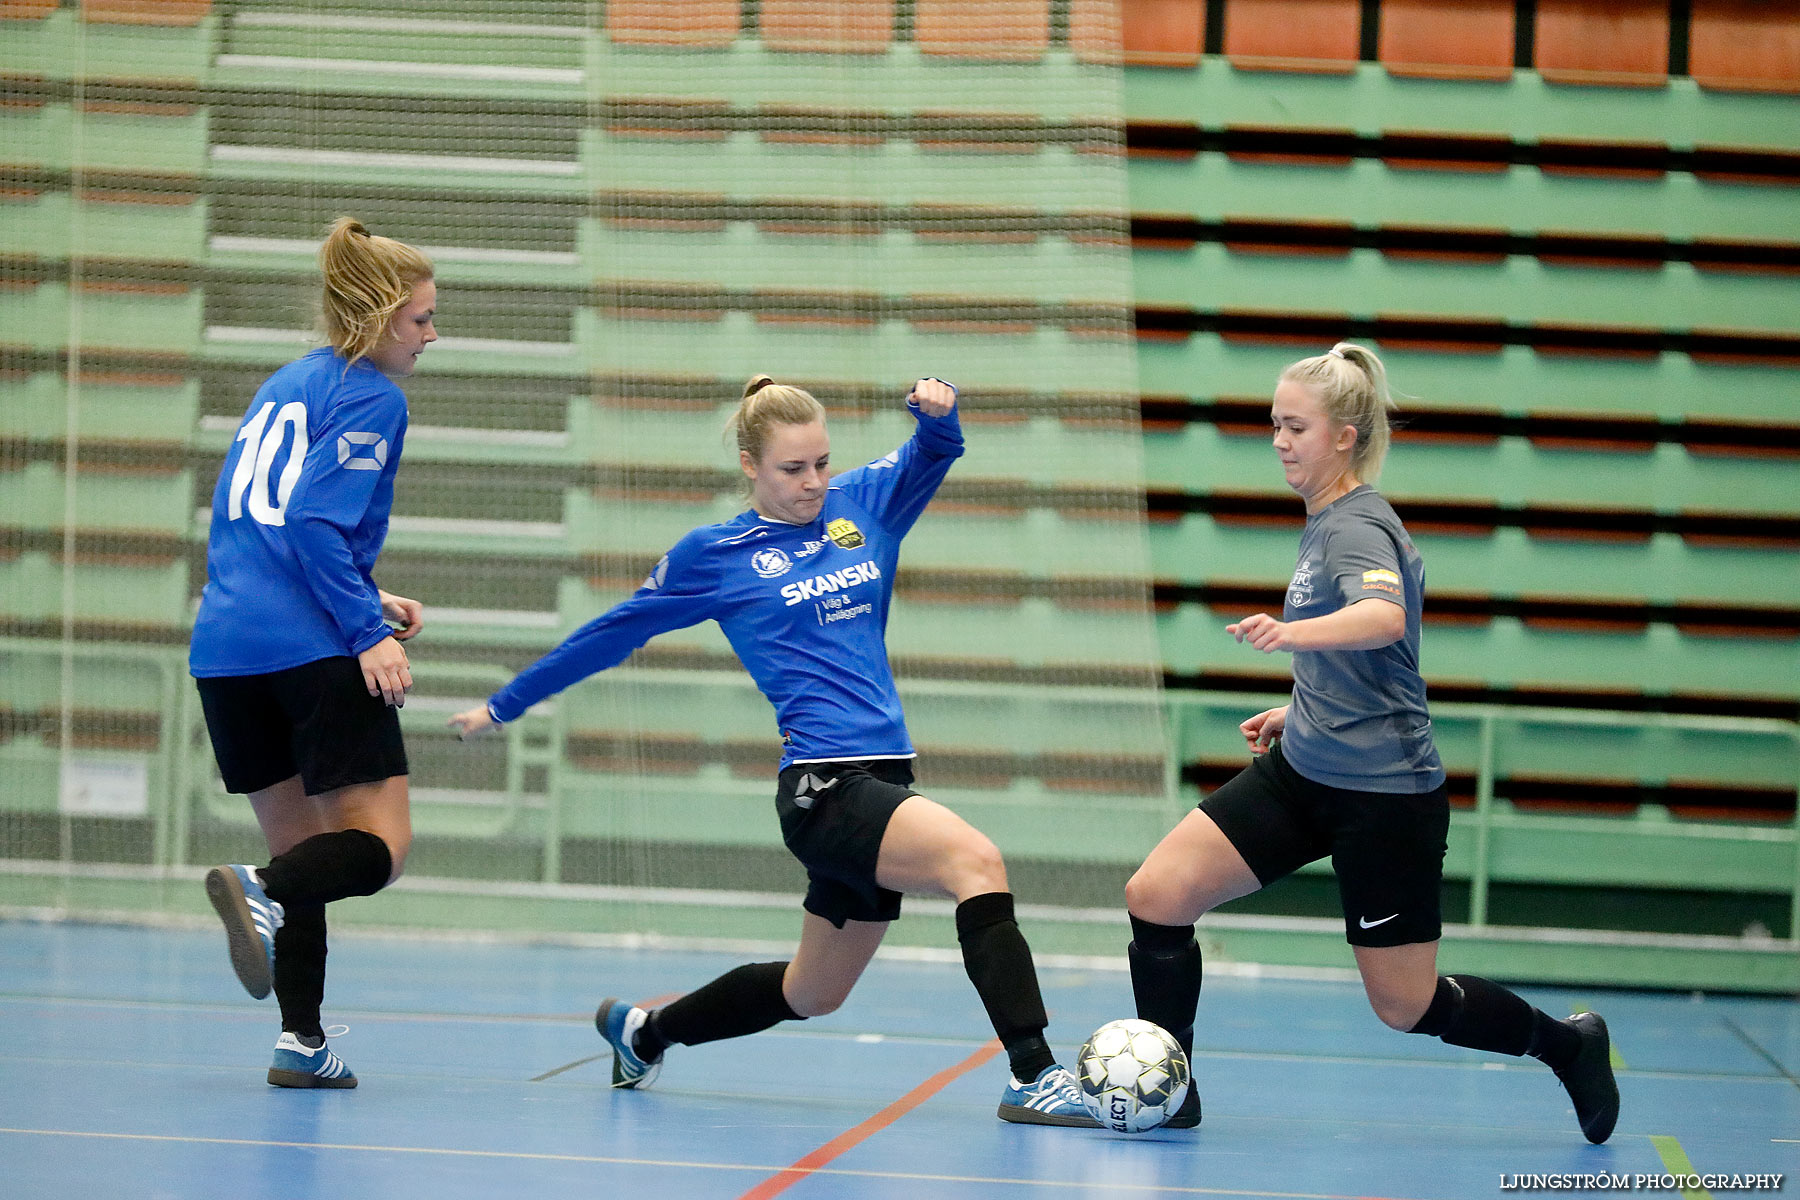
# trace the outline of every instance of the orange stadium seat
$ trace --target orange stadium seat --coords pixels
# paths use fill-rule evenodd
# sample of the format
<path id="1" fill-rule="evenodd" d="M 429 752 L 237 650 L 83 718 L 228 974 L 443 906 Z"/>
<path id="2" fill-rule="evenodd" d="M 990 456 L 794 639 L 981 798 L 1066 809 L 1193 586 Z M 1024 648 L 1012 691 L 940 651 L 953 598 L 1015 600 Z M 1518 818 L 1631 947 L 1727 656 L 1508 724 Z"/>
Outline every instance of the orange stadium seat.
<path id="1" fill-rule="evenodd" d="M 1661 0 L 1539 0 L 1536 29 L 1536 68 L 1545 79 L 1559 83 L 1617 86 L 1661 87 L 1668 81 L 1669 5 Z"/>
<path id="2" fill-rule="evenodd" d="M 197 25 L 211 10 L 211 0 L 81 0 L 82 17 L 89 21 L 111 23 L 181 26 Z"/>
<path id="3" fill-rule="evenodd" d="M 606 7 L 606 20 L 609 36 L 614 43 L 626 45 L 671 45 L 687 47 L 722 47 L 733 43 L 739 32 L 740 16 L 738 0 L 610 0 Z"/>
<path id="4" fill-rule="evenodd" d="M 1198 64 L 1204 47 L 1205 7 L 1199 0 L 1121 0 L 1119 7 L 1122 47 L 1125 62 L 1137 65 L 1192 67 Z"/>
<path id="5" fill-rule="evenodd" d="M 1123 6 L 1113 0 L 1071 0 L 1068 21 L 1068 43 L 1078 62 L 1118 65 L 1122 60 L 1122 27 L 1127 18 L 1121 10 Z"/>
<path id="6" fill-rule="evenodd" d="M 1361 19 L 1358 0 L 1227 0 L 1224 17 L 1224 53 L 1233 66 L 1240 69 L 1331 73 L 1350 73 L 1359 59 Z"/>
<path id="7" fill-rule="evenodd" d="M 1690 74 L 1701 87 L 1722 90 L 1800 93 L 1800 22 L 1791 6 L 1763 3 L 1756 0 L 1693 0 L 1690 42 Z"/>
<path id="8" fill-rule="evenodd" d="M 39 19 L 47 16 L 59 7 L 58 0 L 0 0 L 0 19 Z"/>
<path id="9" fill-rule="evenodd" d="M 962 0 L 916 0 L 914 39 L 920 50 L 926 54 L 1010 61 L 1031 61 L 1041 58 L 1049 46 L 1049 0 L 994 0 L 974 5 Z"/>
<path id="10" fill-rule="evenodd" d="M 773 49 L 798 52 L 885 53 L 892 43 L 895 11 L 894 0 L 763 0 L 760 10 L 760 32 L 763 43 Z"/>
<path id="11" fill-rule="evenodd" d="M 1380 8 L 1379 57 L 1390 74 L 1414 77 L 1504 80 L 1510 78 L 1514 55 L 1515 6 L 1511 0 L 1387 0 Z"/>

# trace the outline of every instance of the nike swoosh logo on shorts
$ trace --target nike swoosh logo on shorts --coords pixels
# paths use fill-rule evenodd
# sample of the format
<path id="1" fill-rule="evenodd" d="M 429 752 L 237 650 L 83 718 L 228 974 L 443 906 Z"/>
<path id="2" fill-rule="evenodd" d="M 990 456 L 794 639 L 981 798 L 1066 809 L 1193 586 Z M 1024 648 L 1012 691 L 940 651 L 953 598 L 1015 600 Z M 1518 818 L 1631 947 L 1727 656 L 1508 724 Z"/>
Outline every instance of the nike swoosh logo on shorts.
<path id="1" fill-rule="evenodd" d="M 1364 917 L 1359 917 L 1358 920 L 1359 927 L 1366 930 L 1386 923 L 1397 918 L 1400 914 L 1397 912 L 1386 917 L 1377 920 L 1371 921 Z"/>

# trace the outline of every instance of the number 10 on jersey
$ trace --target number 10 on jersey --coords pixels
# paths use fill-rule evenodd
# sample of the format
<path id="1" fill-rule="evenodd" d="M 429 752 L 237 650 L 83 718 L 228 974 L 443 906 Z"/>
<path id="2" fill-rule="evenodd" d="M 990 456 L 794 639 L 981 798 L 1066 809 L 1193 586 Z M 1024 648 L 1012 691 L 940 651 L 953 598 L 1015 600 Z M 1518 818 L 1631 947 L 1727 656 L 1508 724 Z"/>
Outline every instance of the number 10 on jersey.
<path id="1" fill-rule="evenodd" d="M 245 443 L 230 481 L 228 497 L 228 517 L 235 521 L 243 515 L 246 503 L 251 516 L 260 523 L 273 526 L 284 525 L 286 508 L 303 466 L 308 449 L 307 410 L 303 402 L 293 401 L 284 405 L 270 418 L 276 404 L 271 401 L 265 403 L 241 428 L 235 440 Z M 293 444 L 271 499 L 270 474 L 289 427 L 293 429 Z"/>

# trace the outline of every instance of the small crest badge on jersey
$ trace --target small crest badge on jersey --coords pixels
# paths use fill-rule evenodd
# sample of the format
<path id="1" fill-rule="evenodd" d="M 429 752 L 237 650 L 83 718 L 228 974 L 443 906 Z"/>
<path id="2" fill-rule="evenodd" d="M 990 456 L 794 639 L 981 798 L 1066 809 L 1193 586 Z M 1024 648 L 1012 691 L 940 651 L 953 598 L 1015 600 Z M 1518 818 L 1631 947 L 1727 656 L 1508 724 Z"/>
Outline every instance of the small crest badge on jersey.
<path id="1" fill-rule="evenodd" d="M 775 578 L 788 572 L 792 568 L 792 563 L 787 554 L 778 547 L 770 547 L 755 551 L 750 560 L 753 570 L 762 578 Z"/>
<path id="2" fill-rule="evenodd" d="M 856 525 L 848 519 L 838 518 L 827 523 L 825 530 L 831 541 L 842 549 L 855 549 L 865 545 L 865 539 Z"/>

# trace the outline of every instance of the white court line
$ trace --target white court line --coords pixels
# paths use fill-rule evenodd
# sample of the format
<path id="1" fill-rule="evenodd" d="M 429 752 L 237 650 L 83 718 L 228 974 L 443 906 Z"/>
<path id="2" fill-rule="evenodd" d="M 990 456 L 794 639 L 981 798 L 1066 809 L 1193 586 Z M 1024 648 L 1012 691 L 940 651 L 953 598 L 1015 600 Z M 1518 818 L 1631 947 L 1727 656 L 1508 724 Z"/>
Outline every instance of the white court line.
<path id="1" fill-rule="evenodd" d="M 433 605 L 428 611 L 432 624 L 455 626 L 464 625 L 500 625 L 517 627 L 555 629 L 560 623 L 560 616 L 556 612 L 445 607 Z"/>
<path id="2" fill-rule="evenodd" d="M 578 26 L 509 24 L 494 22 L 435 20 L 412 18 L 339 16 L 303 13 L 261 13 L 247 12 L 237 14 L 232 22 L 237 26 L 309 30 L 318 29 L 355 30 L 388 33 L 436 33 L 457 35 L 584 38 L 589 30 Z"/>
<path id="3" fill-rule="evenodd" d="M 480 247 L 419 245 L 420 249 L 435 260 L 442 262 L 511 263 L 553 266 L 579 266 L 582 258 L 577 252 L 545 251 Z M 288 254 L 311 256 L 317 253 L 321 242 L 311 239 L 215 235 L 208 240 L 208 250 L 217 253 Z"/>
<path id="4" fill-rule="evenodd" d="M 585 80 L 585 72 L 578 68 L 523 67 L 492 64 L 445 64 L 401 61 L 262 55 L 222 54 L 215 59 L 218 67 L 273 71 L 378 74 L 494 81 L 530 82 L 581 85 Z"/>
<path id="5" fill-rule="evenodd" d="M 576 352 L 575 344 L 567 342 L 550 342 L 503 339 L 444 337 L 436 342 L 438 349 L 470 353 L 558 358 L 569 357 Z M 225 343 L 269 343 L 317 345 L 320 341 L 314 332 L 306 330 L 218 325 L 207 325 L 204 331 L 205 341 Z"/>
<path id="6" fill-rule="evenodd" d="M 443 1156 L 456 1158 L 575 1163 L 781 1174 L 789 1171 L 793 1164 L 726 1163 L 605 1156 L 451 1148 L 352 1144 L 0 1127 L 0 1134 L 164 1143 Z M 1093 1181 L 973 1176 L 818 1167 L 808 1169 L 807 1174 L 855 1178 L 1091 1190 Z M 1154 1194 L 1200 1195 L 1222 1197 L 1252 1197 L 1261 1200 L 1358 1200 L 1355 1196 L 1341 1194 L 1212 1188 L 1108 1181 L 1108 1191 Z"/>
<path id="7" fill-rule="evenodd" d="M 390 518 L 390 529 L 412 533 L 424 533 L 548 540 L 559 539 L 565 535 L 566 528 L 562 522 L 537 522 L 466 518 L 447 518 L 412 516 L 396 516 Z"/>
<path id="8" fill-rule="evenodd" d="M 543 357 L 569 357 L 577 351 L 573 343 L 461 337 L 441 337 L 436 344 L 440 350 Z"/>
<path id="9" fill-rule="evenodd" d="M 307 330 L 209 325 L 204 328 L 203 336 L 206 341 L 233 343 L 279 342 L 285 344 L 314 344 L 318 342 L 317 335 Z"/>
<path id="10" fill-rule="evenodd" d="M 408 438 L 410 442 L 429 441 L 457 444 L 491 444 L 546 448 L 565 448 L 570 436 L 564 431 L 506 429 L 495 428 L 438 426 L 413 424 L 408 427 Z M 214 414 L 201 417 L 197 425 L 203 432 L 232 433 L 239 427 L 240 418 Z"/>
<path id="11" fill-rule="evenodd" d="M 218 162 L 278 164 L 317 167 L 363 167 L 388 171 L 405 168 L 423 171 L 460 171 L 494 174 L 558 176 L 574 177 L 580 173 L 581 165 L 578 161 L 495 157 L 308 149 L 274 146 L 215 144 L 209 148 L 209 157 Z"/>
<path id="12" fill-rule="evenodd" d="M 408 428 L 408 440 L 414 442 L 421 440 L 465 444 L 492 444 L 549 448 L 563 448 L 569 444 L 569 433 L 559 430 L 535 430 L 446 426 L 411 424 Z"/>

